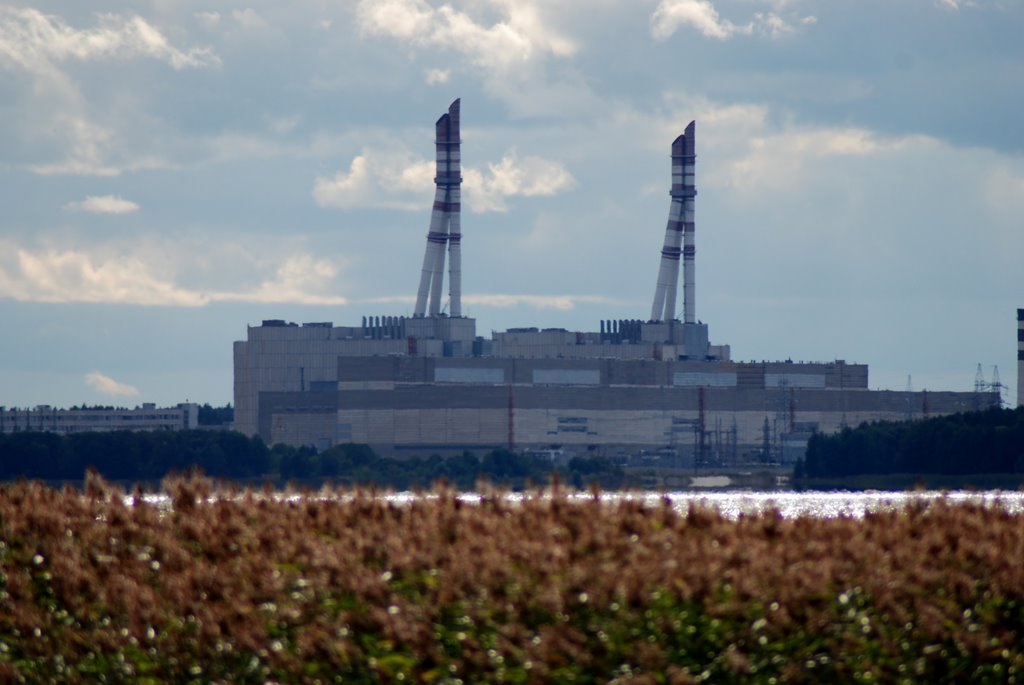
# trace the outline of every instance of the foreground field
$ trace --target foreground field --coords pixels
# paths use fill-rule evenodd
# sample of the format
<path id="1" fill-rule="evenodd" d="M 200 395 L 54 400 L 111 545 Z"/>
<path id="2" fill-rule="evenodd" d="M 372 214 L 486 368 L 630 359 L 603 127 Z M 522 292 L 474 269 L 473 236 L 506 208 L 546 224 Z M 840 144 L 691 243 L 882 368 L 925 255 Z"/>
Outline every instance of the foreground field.
<path id="1" fill-rule="evenodd" d="M 365 492 L 349 497 L 275 499 L 251 492 L 212 497 L 205 481 L 168 482 L 173 509 L 134 500 L 93 480 L 84 494 L 19 483 L 0 490 L 0 681 L 45 682 L 634 682 L 1016 682 L 1024 668 L 1024 519 L 997 507 L 936 501 L 856 518 L 784 518 L 772 512 L 730 520 L 709 509 L 676 510 L 631 499 L 572 501 L 559 494 L 510 500 L 492 492 L 473 505 L 448 491 L 398 504 Z"/>

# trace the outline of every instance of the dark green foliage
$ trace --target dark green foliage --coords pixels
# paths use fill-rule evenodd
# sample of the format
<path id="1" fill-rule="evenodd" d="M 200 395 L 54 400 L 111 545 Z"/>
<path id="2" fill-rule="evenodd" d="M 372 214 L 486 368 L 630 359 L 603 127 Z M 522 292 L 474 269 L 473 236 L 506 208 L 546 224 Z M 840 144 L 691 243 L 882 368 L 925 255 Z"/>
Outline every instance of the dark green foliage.
<path id="1" fill-rule="evenodd" d="M 838 477 L 866 474 L 914 473 L 951 474 L 1024 473 L 1024 408 L 1014 410 L 992 408 L 984 411 L 963 413 L 913 422 L 878 422 L 845 429 L 834 436 L 814 435 L 808 444 L 805 460 L 797 464 L 794 475 L 811 478 Z"/>
<path id="2" fill-rule="evenodd" d="M 318 454 L 306 448 L 294 449 L 280 444 L 271 451 L 279 459 L 281 479 L 322 479 L 345 485 L 373 485 L 401 490 L 428 487 L 441 480 L 463 490 L 474 488 L 480 480 L 520 489 L 531 483 L 543 484 L 548 482 L 553 472 L 558 472 L 563 479 L 579 487 L 595 482 L 607 487 L 620 487 L 626 482 L 622 470 L 602 458 L 578 458 L 571 461 L 568 469 L 556 467 L 546 458 L 513 452 L 505 449 L 492 450 L 480 458 L 468 451 L 456 456 L 446 458 L 436 455 L 398 459 L 380 457 L 366 445 L 346 444 L 330 448 Z"/>
<path id="3" fill-rule="evenodd" d="M 197 467 L 209 475 L 219 477 L 254 477 L 266 474 L 271 465 L 270 452 L 260 438 L 249 438 L 239 433 L 224 431 L 196 430 L 140 432 L 122 431 L 77 433 L 63 436 L 52 433 L 24 432 L 0 436 L 0 479 L 30 478 L 54 480 L 78 480 L 83 478 L 87 469 L 92 468 L 107 478 L 121 480 L 158 480 L 173 471 L 183 471 Z"/>
<path id="4" fill-rule="evenodd" d="M 500 449 L 489 452 L 481 459 L 469 451 L 446 459 L 434 454 L 427 458 L 390 459 L 378 455 L 367 445 L 348 443 L 319 452 L 312 446 L 295 447 L 279 443 L 269 450 L 259 438 L 251 438 L 232 431 L 197 430 L 193 431 L 117 432 L 77 433 L 63 436 L 52 433 L 24 432 L 0 436 L 0 480 L 27 478 L 50 480 L 81 480 L 90 467 L 109 480 L 159 480 L 168 474 L 198 468 L 207 475 L 219 478 L 251 478 L 276 474 L 283 481 L 329 481 L 346 485 L 372 485 L 400 490 L 427 488 L 441 480 L 463 490 L 473 489 L 480 480 L 515 488 L 547 483 L 552 472 L 558 470 L 563 480 L 581 488 L 592 483 L 611 488 L 620 487 L 626 482 L 622 470 L 602 458 L 574 458 L 567 468 L 558 469 L 547 459 Z"/>
<path id="5" fill-rule="evenodd" d="M 225 426 L 231 424 L 234 419 L 234 413 L 233 406 L 229 403 L 221 407 L 213 407 L 208 403 L 198 406 L 198 419 L 199 425 L 208 426 Z"/>
<path id="6" fill-rule="evenodd" d="M 591 485 L 598 485 L 604 488 L 616 489 L 622 487 L 626 481 L 624 471 L 605 457 L 575 457 L 569 460 L 568 469 L 569 483 L 575 487 L 580 488 Z"/>

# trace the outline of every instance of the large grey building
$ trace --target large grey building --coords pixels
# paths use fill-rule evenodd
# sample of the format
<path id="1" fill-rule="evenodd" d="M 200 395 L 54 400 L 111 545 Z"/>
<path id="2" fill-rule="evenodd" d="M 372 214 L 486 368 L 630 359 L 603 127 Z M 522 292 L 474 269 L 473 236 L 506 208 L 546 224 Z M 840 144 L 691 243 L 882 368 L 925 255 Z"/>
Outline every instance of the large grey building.
<path id="1" fill-rule="evenodd" d="M 649 319 L 601 321 L 595 332 L 522 328 L 477 337 L 475 319 L 461 316 L 459 100 L 437 122 L 437 186 L 416 306 L 412 316 L 370 316 L 355 326 L 270 320 L 249 328 L 246 340 L 234 343 L 235 428 L 273 443 L 328 445 L 347 442 L 367 443 L 385 454 L 426 453 L 502 447 L 623 454 L 652 453 L 686 455 L 690 462 L 792 461 L 814 431 L 830 432 L 864 421 L 902 419 L 975 409 L 998 402 L 997 393 L 869 391 L 867 366 L 839 360 L 825 363 L 732 362 L 729 345 L 711 344 L 707 324 L 696 320 L 695 283 L 696 126 L 692 121 L 672 145 L 671 205 Z M 448 247 L 450 315 L 445 315 L 439 298 Z M 675 318 L 679 271 L 683 271 L 683 319 Z"/>

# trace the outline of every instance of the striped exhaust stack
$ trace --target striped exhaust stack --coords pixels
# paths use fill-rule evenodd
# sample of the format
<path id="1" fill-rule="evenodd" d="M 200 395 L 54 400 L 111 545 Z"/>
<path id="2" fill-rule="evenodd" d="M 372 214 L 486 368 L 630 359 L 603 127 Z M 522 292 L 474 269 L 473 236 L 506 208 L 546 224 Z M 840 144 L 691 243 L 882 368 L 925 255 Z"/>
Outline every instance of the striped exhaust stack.
<path id="1" fill-rule="evenodd" d="M 695 323 L 695 287 L 694 202 L 697 192 L 695 186 L 695 122 L 691 121 L 685 130 L 672 144 L 672 175 L 671 202 L 655 295 L 653 300 L 650 321 L 673 321 L 675 317 L 680 255 L 683 259 L 684 281 L 684 323 Z"/>
<path id="2" fill-rule="evenodd" d="M 450 255 L 449 274 L 450 317 L 461 317 L 461 235 L 460 216 L 461 196 L 460 133 L 460 100 L 456 99 L 436 123 L 436 190 L 414 315 L 421 318 L 427 314 L 429 297 L 429 316 L 439 316 L 441 309 L 441 300 L 446 244 Z"/>

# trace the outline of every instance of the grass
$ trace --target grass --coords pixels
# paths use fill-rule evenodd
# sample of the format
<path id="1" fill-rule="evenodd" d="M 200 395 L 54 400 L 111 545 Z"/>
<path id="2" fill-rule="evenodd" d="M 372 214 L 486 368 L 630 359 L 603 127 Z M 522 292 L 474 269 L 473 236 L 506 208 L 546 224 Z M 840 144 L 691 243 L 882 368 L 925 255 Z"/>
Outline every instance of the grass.
<path id="1" fill-rule="evenodd" d="M 708 508 L 676 512 L 667 502 L 653 507 L 629 499 L 570 501 L 558 491 L 514 501 L 488 491 L 479 504 L 466 504 L 452 490 L 399 505 L 363 490 L 344 498 L 275 500 L 250 490 L 210 498 L 212 484 L 199 479 L 164 482 L 175 506 L 164 510 L 139 498 L 126 505 L 123 493 L 93 477 L 83 493 L 21 482 L 0 489 L 0 682 L 83 682 L 524 683 L 859 682 L 1016 682 L 1024 668 L 1024 520 L 995 507 L 934 502 L 853 519 L 782 518 L 775 511 L 731 520 Z"/>

